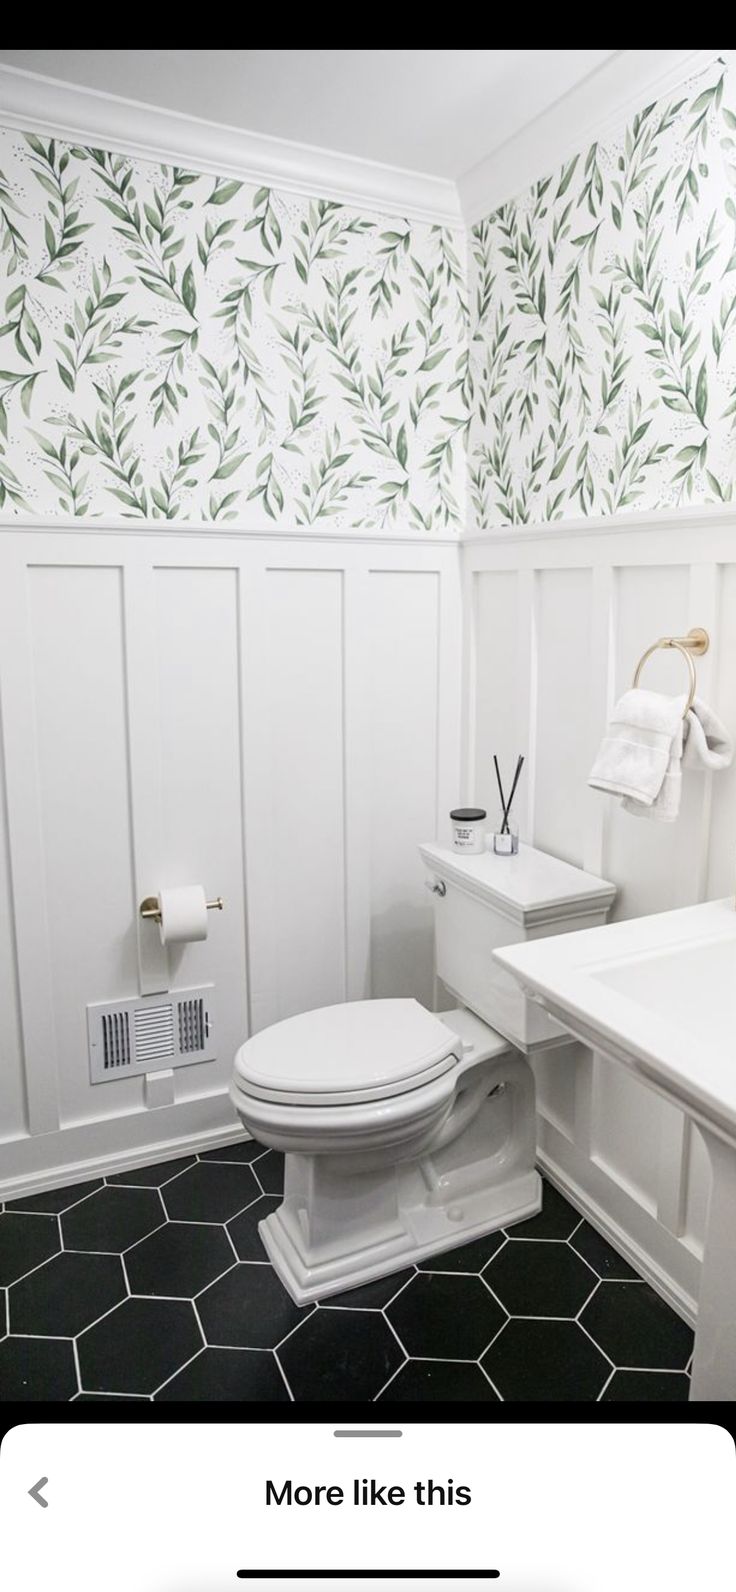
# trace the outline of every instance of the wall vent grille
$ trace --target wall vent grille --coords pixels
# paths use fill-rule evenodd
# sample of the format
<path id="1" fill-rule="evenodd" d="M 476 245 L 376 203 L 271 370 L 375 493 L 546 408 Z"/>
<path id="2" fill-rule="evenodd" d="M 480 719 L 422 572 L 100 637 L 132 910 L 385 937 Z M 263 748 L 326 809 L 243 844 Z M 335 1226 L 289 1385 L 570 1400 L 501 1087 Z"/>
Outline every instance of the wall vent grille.
<path id="1" fill-rule="evenodd" d="M 96 1083 L 215 1059 L 213 1002 L 214 986 L 209 985 L 160 995 L 89 1004 L 86 1008 L 91 1082 Z"/>
<path id="2" fill-rule="evenodd" d="M 125 1011 L 115 1011 L 102 1017 L 103 1068 L 105 1072 L 129 1067 L 131 1063 L 131 1050 L 129 1013 Z"/>

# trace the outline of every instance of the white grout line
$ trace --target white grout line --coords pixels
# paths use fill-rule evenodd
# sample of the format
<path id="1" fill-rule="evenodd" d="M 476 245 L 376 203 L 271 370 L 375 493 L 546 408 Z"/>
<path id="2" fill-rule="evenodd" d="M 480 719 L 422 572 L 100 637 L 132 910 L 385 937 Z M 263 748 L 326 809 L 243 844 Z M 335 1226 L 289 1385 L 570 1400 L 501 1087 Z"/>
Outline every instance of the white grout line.
<path id="1" fill-rule="evenodd" d="M 574 1318 L 575 1322 L 579 1322 L 582 1314 L 597 1292 L 601 1285 L 601 1279 L 597 1277 L 594 1285 L 590 1293 L 586 1298 Z"/>
<path id="2" fill-rule="evenodd" d="M 616 1373 L 616 1368 L 612 1368 L 597 1397 L 596 1402 L 602 1401 L 604 1394 Z"/>
<path id="3" fill-rule="evenodd" d="M 290 1402 L 296 1402 L 295 1396 L 291 1388 L 277 1350 L 272 1351 L 288 1394 Z"/>
<path id="4" fill-rule="evenodd" d="M 404 1350 L 405 1357 L 403 1361 L 389 1377 L 369 1402 L 377 1402 L 391 1385 L 397 1376 L 403 1371 L 407 1364 L 411 1363 L 411 1357 L 407 1356 Z"/>
<path id="5" fill-rule="evenodd" d="M 127 1299 L 124 1298 L 105 1311 L 99 1316 L 89 1323 L 76 1334 L 75 1341 L 83 1336 L 94 1327 L 107 1318 L 120 1308 L 123 1304 L 127 1303 Z"/>
<path id="6" fill-rule="evenodd" d="M 380 1313 L 396 1341 L 402 1353 L 407 1359 L 411 1358 L 405 1344 L 399 1336 L 398 1332 L 394 1327 L 389 1317 L 386 1314 L 384 1309 Z"/>
<path id="7" fill-rule="evenodd" d="M 297 1332 L 302 1328 L 304 1324 L 314 1313 L 314 1307 L 304 1306 L 305 1313 L 303 1317 L 278 1342 L 274 1347 L 274 1352 L 280 1350 L 294 1335 Z"/>
<path id="8" fill-rule="evenodd" d="M 506 1313 L 506 1318 L 494 1334 L 490 1341 L 486 1345 L 482 1352 L 478 1357 L 477 1363 L 480 1364 L 481 1359 L 486 1355 L 504 1331 L 512 1318 Z"/>
<path id="9" fill-rule="evenodd" d="M 202 1354 L 206 1352 L 208 1345 L 202 1345 L 168 1377 L 158 1385 L 150 1396 L 152 1400 L 167 1386 L 189 1366 L 199 1359 Z"/>
<path id="10" fill-rule="evenodd" d="M 608 1363 L 616 1369 L 615 1365 L 607 1353 L 592 1335 L 581 1321 L 576 1322 L 579 1328 Z"/>

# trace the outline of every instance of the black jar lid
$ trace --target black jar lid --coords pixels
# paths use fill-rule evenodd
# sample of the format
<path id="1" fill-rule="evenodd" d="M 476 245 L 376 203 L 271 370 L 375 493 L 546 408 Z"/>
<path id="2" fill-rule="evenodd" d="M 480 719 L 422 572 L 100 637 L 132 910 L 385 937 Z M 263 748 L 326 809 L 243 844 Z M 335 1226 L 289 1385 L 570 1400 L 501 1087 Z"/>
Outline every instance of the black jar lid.
<path id="1" fill-rule="evenodd" d="M 486 818 L 487 815 L 486 810 L 478 808 L 467 808 L 463 809 L 457 809 L 450 812 L 450 816 L 451 820 L 462 822 L 467 822 L 480 820 Z"/>

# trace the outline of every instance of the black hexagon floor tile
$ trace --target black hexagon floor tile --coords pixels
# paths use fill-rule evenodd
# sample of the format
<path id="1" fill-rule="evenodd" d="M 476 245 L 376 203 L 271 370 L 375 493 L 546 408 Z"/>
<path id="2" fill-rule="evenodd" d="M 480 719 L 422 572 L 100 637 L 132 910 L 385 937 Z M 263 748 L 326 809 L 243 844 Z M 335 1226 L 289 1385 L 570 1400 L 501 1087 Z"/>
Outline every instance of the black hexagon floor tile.
<path id="1" fill-rule="evenodd" d="M 161 1225 L 166 1220 L 158 1193 L 154 1189 L 111 1187 L 106 1186 L 60 1217 L 65 1249 L 102 1253 L 121 1253 Z"/>
<path id="2" fill-rule="evenodd" d="M 576 1402 L 596 1400 L 611 1372 L 611 1365 L 574 1321 L 517 1319 L 509 1321 L 482 1359 L 482 1365 L 504 1401 Z"/>
<path id="3" fill-rule="evenodd" d="M 535 1238 L 568 1239 L 581 1220 L 580 1215 L 550 1182 L 543 1178 L 542 1183 L 542 1207 L 540 1213 L 505 1229 L 509 1236 L 516 1239 L 525 1238 Z"/>
<path id="4" fill-rule="evenodd" d="M 101 1321 L 84 1332 L 77 1340 L 82 1390 L 88 1392 L 153 1393 L 202 1348 L 202 1339 L 192 1304 L 186 1301 L 136 1298 L 126 1300 Z"/>
<path id="5" fill-rule="evenodd" d="M 198 1297 L 197 1308 L 207 1344 L 214 1347 L 273 1348 L 313 1310 L 313 1305 L 302 1308 L 294 1303 L 269 1264 L 240 1263 Z"/>
<path id="6" fill-rule="evenodd" d="M 619 1369 L 670 1370 L 682 1371 L 686 1368 L 693 1348 L 694 1333 L 649 1285 L 641 1281 L 633 1282 L 604 1281 L 580 1315 L 581 1321 L 591 1336 Z"/>
<path id="7" fill-rule="evenodd" d="M 434 1255 L 423 1261 L 417 1263 L 419 1270 L 433 1272 L 456 1272 L 479 1273 L 506 1242 L 505 1234 L 501 1229 L 480 1238 Z"/>
<path id="8" fill-rule="evenodd" d="M 173 1220 L 197 1221 L 203 1223 L 225 1223 L 260 1196 L 261 1191 L 249 1165 L 211 1162 L 197 1162 L 173 1182 L 166 1184 L 161 1191 L 169 1218 Z"/>
<path id="9" fill-rule="evenodd" d="M 601 1396 L 601 1402 L 623 1401 L 640 1402 L 688 1402 L 691 1381 L 688 1376 L 677 1372 L 650 1372 L 621 1370 L 615 1372 Z"/>
<path id="10" fill-rule="evenodd" d="M 266 1350 L 206 1348 L 165 1386 L 156 1396 L 155 1401 L 226 1401 L 289 1402 L 289 1395 L 274 1355 Z"/>
<path id="11" fill-rule="evenodd" d="M 449 1340 L 456 1358 L 477 1360 L 504 1324 L 506 1315 L 480 1278 L 471 1276 L 419 1273 L 387 1308 L 386 1314 L 408 1354 L 414 1357 L 442 1358 L 447 1352 Z"/>
<path id="12" fill-rule="evenodd" d="M 379 1401 L 441 1402 L 471 1402 L 500 1401 L 478 1364 L 446 1360 L 428 1360 L 414 1359 L 408 1361 L 379 1396 Z"/>
<path id="13" fill-rule="evenodd" d="M 119 1186 L 134 1186 L 152 1188 L 158 1188 L 169 1182 L 195 1163 L 195 1156 L 186 1156 L 177 1159 L 173 1159 L 111 1175 L 106 1180 L 108 1184 Z"/>
<path id="14" fill-rule="evenodd" d="M 413 1268 L 408 1268 L 363 1285 L 328 1297 L 321 1301 L 321 1308 L 383 1309 L 416 1273 Z"/>
<path id="15" fill-rule="evenodd" d="M 508 1242 L 484 1270 L 483 1277 L 509 1314 L 519 1316 L 575 1317 L 598 1284 L 599 1278 L 565 1242 L 528 1240 L 523 1243 Z"/>
<path id="16" fill-rule="evenodd" d="M 52 1401 L 69 1401 L 77 1391 L 77 1379 L 74 1358 L 73 1344 L 69 1340 L 35 1337 L 8 1337 L 0 1341 L 0 1400 L 25 1402 Z"/>
<path id="17" fill-rule="evenodd" d="M 277 1351 L 291 1391 L 296 1401 L 317 1401 L 374 1400 L 405 1357 L 383 1315 L 372 1311 L 344 1312 L 318 1309 L 304 1323 Z"/>
<path id="18" fill-rule="evenodd" d="M 279 1196 L 262 1195 L 226 1225 L 240 1261 L 267 1261 L 267 1255 L 258 1228 L 259 1223 L 280 1206 L 281 1202 Z"/>
<path id="19" fill-rule="evenodd" d="M 253 1165 L 254 1174 L 265 1194 L 283 1196 L 284 1188 L 284 1155 L 274 1150 L 269 1150 L 266 1154 L 258 1158 Z"/>
<path id="20" fill-rule="evenodd" d="M 238 1139 L 201 1157 L 188 1156 L 12 1202 L 0 1215 L 0 1397 L 85 1401 L 257 1401 L 375 1399 L 413 1402 L 580 1401 L 682 1402 L 687 1396 L 692 1333 L 549 1183 L 543 1183 L 543 1209 L 537 1217 L 442 1253 L 412 1267 L 301 1309 L 290 1299 L 267 1259 L 257 1224 L 280 1204 L 282 1157 L 249 1140 Z M 78 1393 L 72 1341 L 76 1334 L 84 1392 Z"/>
<path id="21" fill-rule="evenodd" d="M 49 1215 L 27 1214 L 6 1212 L 0 1215 L 0 1284 L 7 1285 L 29 1272 L 56 1253 L 61 1248 L 57 1218 Z"/>
<path id="22" fill-rule="evenodd" d="M 124 1257 L 131 1294 L 175 1298 L 193 1298 L 236 1262 L 232 1247 L 223 1228 L 189 1223 L 169 1222 L 129 1250 Z"/>
<path id="23" fill-rule="evenodd" d="M 638 1278 L 638 1274 L 622 1256 L 587 1222 L 583 1221 L 569 1240 L 571 1246 L 596 1272 L 602 1279 L 633 1280 Z"/>
<path id="24" fill-rule="evenodd" d="M 73 1337 L 109 1311 L 127 1295 L 120 1258 L 116 1255 L 76 1253 L 60 1253 L 9 1290 L 10 1327 L 13 1333 L 61 1337 Z"/>
<path id="25" fill-rule="evenodd" d="M 51 1214 L 59 1214 L 85 1198 L 96 1190 L 102 1187 L 102 1179 L 97 1179 L 56 1189 L 7 1202 L 5 1209 L 9 1211 L 46 1213 Z"/>
<path id="26" fill-rule="evenodd" d="M 229 1144 L 203 1153 L 198 1157 L 201 1161 L 206 1163 L 210 1161 L 236 1163 L 250 1163 L 266 1153 L 267 1147 L 254 1140 L 241 1139 Z"/>

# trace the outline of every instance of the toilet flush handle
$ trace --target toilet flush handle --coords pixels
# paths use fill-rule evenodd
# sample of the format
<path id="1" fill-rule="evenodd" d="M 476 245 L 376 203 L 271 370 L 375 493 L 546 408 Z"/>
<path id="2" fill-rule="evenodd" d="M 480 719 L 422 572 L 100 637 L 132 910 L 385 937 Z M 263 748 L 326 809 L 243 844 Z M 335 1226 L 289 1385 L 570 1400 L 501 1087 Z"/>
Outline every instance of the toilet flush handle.
<path id="1" fill-rule="evenodd" d="M 441 897 L 446 896 L 446 886 L 443 880 L 438 880 L 430 881 L 428 878 L 425 882 L 425 887 L 431 892 L 436 894 Z"/>

